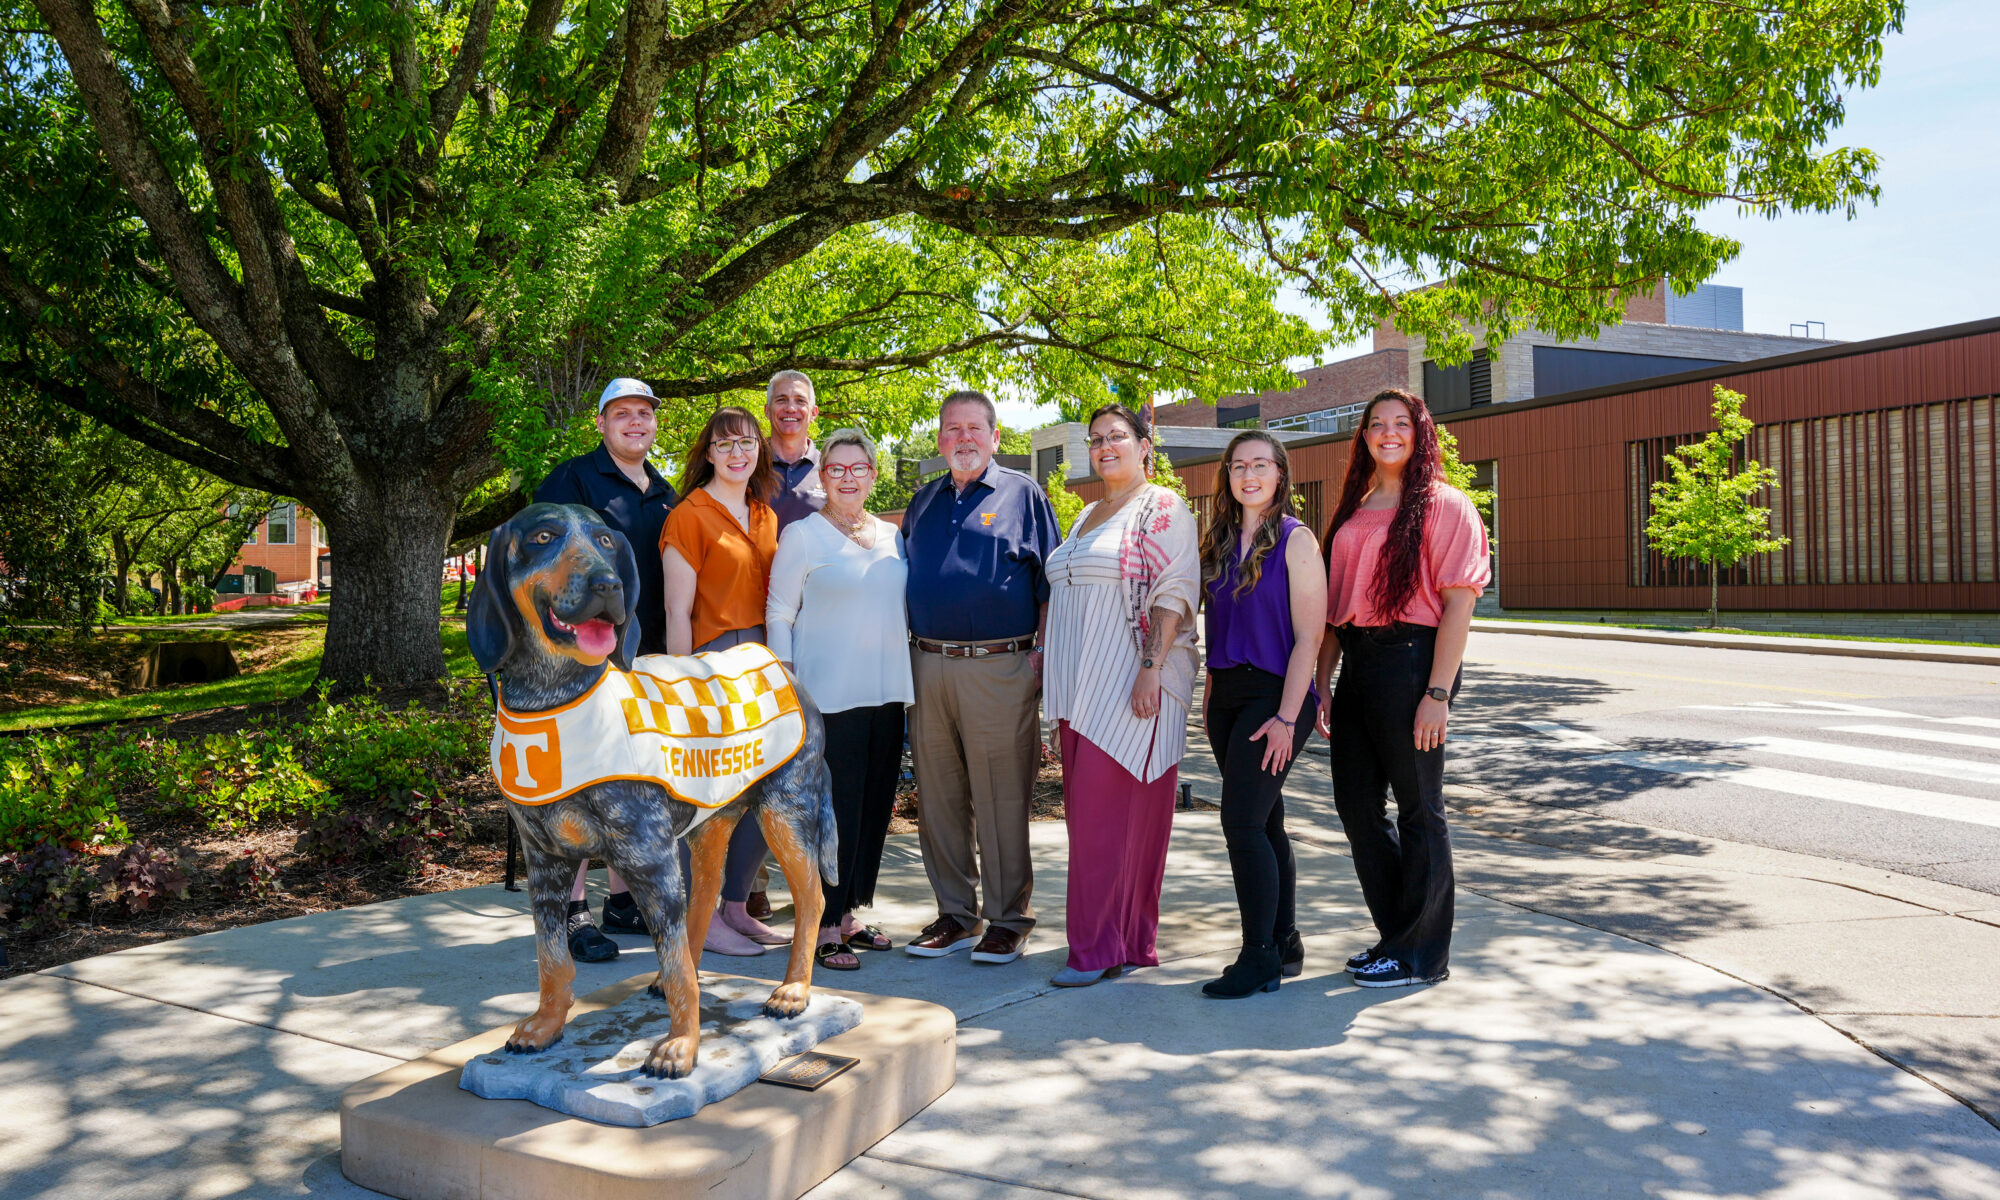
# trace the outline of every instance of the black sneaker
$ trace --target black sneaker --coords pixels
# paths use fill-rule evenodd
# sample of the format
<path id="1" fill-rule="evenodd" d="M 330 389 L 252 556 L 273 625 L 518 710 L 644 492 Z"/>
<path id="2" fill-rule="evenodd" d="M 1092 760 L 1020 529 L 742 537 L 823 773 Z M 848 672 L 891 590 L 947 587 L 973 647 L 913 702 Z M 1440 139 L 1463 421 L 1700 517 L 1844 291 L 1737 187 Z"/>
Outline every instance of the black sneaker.
<path id="1" fill-rule="evenodd" d="M 579 901 L 571 904 L 567 920 L 569 949 L 574 960 L 589 963 L 609 961 L 618 957 L 619 947 L 600 932 L 592 921 L 587 902 Z"/>
<path id="2" fill-rule="evenodd" d="M 1449 977 L 1448 968 L 1430 976 L 1419 976 L 1407 965 L 1395 957 L 1378 957 L 1351 972 L 1357 986 L 1379 988 L 1426 985 L 1441 982 Z"/>
<path id="3" fill-rule="evenodd" d="M 605 932 L 651 936 L 637 903 L 628 892 L 609 894 L 604 904 L 600 926 Z"/>
<path id="4" fill-rule="evenodd" d="M 1346 961 L 1346 969 L 1351 972 L 1365 966 L 1376 959 L 1380 954 L 1380 946 L 1368 948 L 1349 957 Z"/>

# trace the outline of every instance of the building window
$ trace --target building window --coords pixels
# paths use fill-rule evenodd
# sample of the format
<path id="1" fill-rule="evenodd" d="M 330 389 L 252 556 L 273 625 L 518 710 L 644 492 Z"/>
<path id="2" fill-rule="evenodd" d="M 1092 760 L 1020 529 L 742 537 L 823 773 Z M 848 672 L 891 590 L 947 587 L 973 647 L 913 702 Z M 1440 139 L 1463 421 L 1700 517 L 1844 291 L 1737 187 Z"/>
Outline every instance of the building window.
<path id="1" fill-rule="evenodd" d="M 294 543 L 296 526 L 296 504 L 283 504 L 272 509 L 266 519 L 267 541 L 269 545 L 289 545 Z"/>
<path id="2" fill-rule="evenodd" d="M 1540 397 L 1655 378 L 1723 364 L 1723 360 L 1629 353 L 1567 347 L 1536 345 L 1533 350 L 1534 396 Z"/>
<path id="3" fill-rule="evenodd" d="M 1315 433 L 1336 433 L 1349 431 L 1355 428 L 1366 403 L 1354 403 L 1346 405 L 1276 418 L 1266 422 L 1265 428 L 1273 430 L 1297 430 Z"/>
<path id="4" fill-rule="evenodd" d="M 1475 350 L 1471 359 L 1455 366 L 1441 366 L 1430 359 L 1423 362 L 1424 396 L 1427 407 L 1434 412 L 1452 412 L 1491 402 L 1490 367 L 1487 349 Z"/>
<path id="5" fill-rule="evenodd" d="M 1059 444 L 1036 452 L 1034 473 L 1036 481 L 1046 487 L 1051 472 L 1062 468 L 1065 462 L 1065 447 Z"/>
<path id="6" fill-rule="evenodd" d="M 230 520 L 234 520 L 241 516 L 243 511 L 243 505 L 232 503 L 226 506 L 226 515 Z M 257 545 L 258 541 L 258 528 L 255 524 L 249 528 L 243 546 Z"/>

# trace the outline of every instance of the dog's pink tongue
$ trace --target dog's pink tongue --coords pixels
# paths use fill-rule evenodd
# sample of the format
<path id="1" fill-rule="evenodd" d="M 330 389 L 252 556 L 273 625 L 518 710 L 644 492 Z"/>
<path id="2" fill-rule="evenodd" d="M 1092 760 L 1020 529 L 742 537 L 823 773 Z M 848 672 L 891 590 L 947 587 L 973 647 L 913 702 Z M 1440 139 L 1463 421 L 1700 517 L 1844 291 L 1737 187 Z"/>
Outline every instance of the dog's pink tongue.
<path id="1" fill-rule="evenodd" d="M 585 622 L 577 626 L 575 636 L 578 647 L 589 654 L 609 656 L 616 644 L 616 634 L 614 626 L 608 621 L 600 618 Z"/>

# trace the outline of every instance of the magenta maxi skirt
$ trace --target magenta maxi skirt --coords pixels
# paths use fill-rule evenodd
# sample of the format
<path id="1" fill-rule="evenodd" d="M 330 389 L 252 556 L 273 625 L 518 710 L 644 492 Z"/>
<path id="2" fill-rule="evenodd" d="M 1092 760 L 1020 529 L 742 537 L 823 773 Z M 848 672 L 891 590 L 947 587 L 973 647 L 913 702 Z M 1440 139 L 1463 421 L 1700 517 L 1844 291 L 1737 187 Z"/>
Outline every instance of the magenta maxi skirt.
<path id="1" fill-rule="evenodd" d="M 1159 905 L 1177 787 L 1177 764 L 1150 783 L 1142 783 L 1115 760 L 1062 721 L 1059 726 L 1069 858 L 1066 921 L 1070 968 L 1091 972 L 1121 965 L 1155 966 Z"/>

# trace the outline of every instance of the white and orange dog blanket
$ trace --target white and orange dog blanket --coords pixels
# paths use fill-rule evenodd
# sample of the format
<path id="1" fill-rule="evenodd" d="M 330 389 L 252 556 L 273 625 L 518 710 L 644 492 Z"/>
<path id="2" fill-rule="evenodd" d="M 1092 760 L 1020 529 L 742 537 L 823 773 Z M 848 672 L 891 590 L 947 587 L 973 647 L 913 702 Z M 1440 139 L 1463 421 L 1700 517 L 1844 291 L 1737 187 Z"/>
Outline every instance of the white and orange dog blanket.
<path id="1" fill-rule="evenodd" d="M 560 708 L 524 714 L 509 710 L 502 695 L 491 745 L 491 760 L 496 780 L 509 801 L 526 805 L 548 804 L 595 784 L 618 779 L 660 783 L 677 799 L 698 807 L 697 823 L 792 758 L 804 743 L 804 716 L 791 678 L 766 645 L 747 643 L 730 649 L 691 656 L 650 655 L 637 657 L 630 672 L 610 668 L 586 694 Z"/>

